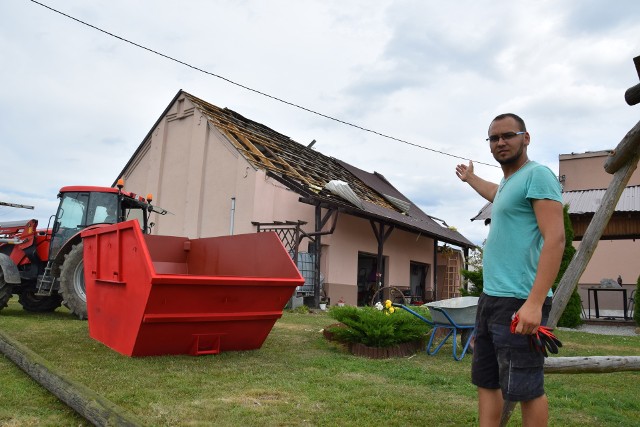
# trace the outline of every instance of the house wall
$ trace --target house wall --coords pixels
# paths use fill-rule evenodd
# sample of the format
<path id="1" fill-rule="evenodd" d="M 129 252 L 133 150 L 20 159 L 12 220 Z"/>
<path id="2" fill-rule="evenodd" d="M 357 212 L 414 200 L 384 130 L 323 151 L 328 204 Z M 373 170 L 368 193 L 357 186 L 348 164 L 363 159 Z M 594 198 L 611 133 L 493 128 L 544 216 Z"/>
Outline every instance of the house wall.
<path id="1" fill-rule="evenodd" d="M 600 281 L 607 278 L 616 279 L 620 274 L 629 294 L 634 287 L 640 273 L 640 240 L 601 240 L 584 272 L 579 280 L 578 290 L 583 302 L 583 306 L 587 311 L 589 299 L 587 288 L 599 285 Z M 589 153 L 560 155 L 559 162 L 559 175 L 564 176 L 563 191 L 598 189 L 607 188 L 613 177 L 603 169 L 608 155 L 607 150 Z M 611 310 L 622 310 L 622 296 L 616 292 L 604 292 L 598 295 L 600 309 Z M 627 185 L 640 185 L 640 172 L 637 168 Z M 579 248 L 580 242 L 575 240 L 574 247 Z M 592 317 L 595 314 L 592 300 Z"/>
<path id="2" fill-rule="evenodd" d="M 308 222 L 302 228 L 307 232 L 313 232 L 315 224 L 315 207 L 298 202 L 299 195 L 255 168 L 237 150 L 186 98 L 182 97 L 173 104 L 148 137 L 124 174 L 126 190 L 141 194 L 153 193 L 155 204 L 172 213 L 164 216 L 152 214 L 151 220 L 156 223 L 153 234 L 174 235 L 196 238 L 230 234 L 233 222 L 233 234 L 256 232 L 256 227 L 250 222 L 296 221 L 300 220 Z M 377 242 L 369 220 L 353 217 L 340 212 L 334 235 L 322 236 L 321 272 L 325 280 L 325 288 L 333 303 L 342 298 L 347 304 L 357 304 L 358 252 L 377 254 Z M 410 261 L 431 265 L 426 282 L 427 291 L 433 287 L 433 239 L 395 229 L 384 244 L 384 256 L 387 261 L 385 283 L 394 286 L 408 287 L 410 282 Z M 305 239 L 299 249 L 305 251 L 308 243 Z M 232 198 L 235 198 L 235 211 L 232 213 Z"/>
<path id="3" fill-rule="evenodd" d="M 564 176 L 563 191 L 570 191 L 596 189 L 603 189 L 607 188 L 612 179 L 612 175 L 607 173 L 603 168 L 608 156 L 608 151 L 599 151 L 597 152 L 574 154 L 563 154 L 559 156 L 559 174 L 561 178 Z M 640 185 L 640 171 L 636 170 L 629 181 L 628 186 L 636 185 Z"/>
<path id="4" fill-rule="evenodd" d="M 210 125 L 188 99 L 182 98 L 173 104 L 145 142 L 138 155 L 124 175 L 127 190 L 142 194 L 153 193 L 154 203 L 172 213 L 164 216 L 152 214 L 152 221 L 156 223 L 153 234 L 179 235 L 191 238 L 224 235 L 230 234 L 233 221 L 233 234 L 251 233 L 257 231 L 251 221 L 266 222 L 293 220 L 308 221 L 307 231 L 313 231 L 314 207 L 297 202 L 299 196 L 251 165 L 215 126 Z M 235 211 L 232 212 L 232 198 L 235 198 Z"/>
<path id="5" fill-rule="evenodd" d="M 322 241 L 325 246 L 323 254 L 326 265 L 325 280 L 325 287 L 332 302 L 342 299 L 346 304 L 357 305 L 357 282 L 358 252 L 364 252 L 377 255 L 378 245 L 373 230 L 369 221 L 361 218 L 340 214 L 335 233 L 329 236 L 323 236 Z M 433 265 L 433 239 L 395 229 L 385 242 L 383 254 L 385 258 L 385 273 L 384 284 L 402 288 L 408 288 L 410 281 L 410 261 Z M 433 281 L 433 268 L 429 268 L 426 287 L 430 288 Z"/>
<path id="6" fill-rule="evenodd" d="M 640 240 L 601 240 L 598 245 L 585 271 L 579 281 L 578 291 L 582 299 L 584 308 L 588 309 L 589 297 L 591 298 L 592 316 L 595 316 L 594 308 L 593 295 L 589 296 L 587 291 L 589 287 L 599 286 L 601 279 L 617 279 L 618 275 L 622 276 L 623 285 L 627 290 L 627 295 L 630 296 L 631 292 L 635 288 L 637 279 L 640 275 Z M 617 292 L 603 292 L 598 295 L 600 309 L 611 310 L 623 310 L 622 294 Z M 574 242 L 574 246 L 577 250 L 581 242 Z"/>

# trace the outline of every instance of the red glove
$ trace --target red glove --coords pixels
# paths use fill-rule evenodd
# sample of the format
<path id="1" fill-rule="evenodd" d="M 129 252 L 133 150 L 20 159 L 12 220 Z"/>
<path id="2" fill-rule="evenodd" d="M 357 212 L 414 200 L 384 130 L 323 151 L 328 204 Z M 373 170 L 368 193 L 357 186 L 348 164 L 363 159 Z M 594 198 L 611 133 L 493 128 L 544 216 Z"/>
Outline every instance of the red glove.
<path id="1" fill-rule="evenodd" d="M 529 335 L 529 347 L 534 351 L 542 353 L 544 357 L 548 357 L 547 349 L 550 353 L 557 354 L 559 347 L 562 347 L 562 343 L 552 332 L 552 330 L 544 326 L 539 326 L 536 333 Z M 511 333 L 515 333 L 516 327 L 519 321 L 518 315 L 514 313 L 512 317 L 511 328 L 510 326 Z"/>

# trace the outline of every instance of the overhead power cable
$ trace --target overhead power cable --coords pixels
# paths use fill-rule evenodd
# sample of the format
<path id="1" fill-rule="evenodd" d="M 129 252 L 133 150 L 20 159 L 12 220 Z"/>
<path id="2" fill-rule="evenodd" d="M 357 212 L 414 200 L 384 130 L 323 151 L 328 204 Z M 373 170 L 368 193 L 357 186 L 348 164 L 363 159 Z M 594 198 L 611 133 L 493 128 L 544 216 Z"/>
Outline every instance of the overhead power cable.
<path id="1" fill-rule="evenodd" d="M 192 65 L 188 63 L 152 49 L 100 28 L 67 14 L 35 0 L 30 0 L 31 2 L 43 7 L 86 26 L 129 44 L 180 64 L 197 71 L 217 78 L 236 86 L 310 113 L 360 130 L 415 147 L 458 159 L 470 161 L 488 166 L 497 167 L 496 165 L 474 160 L 442 151 L 427 147 L 371 129 L 336 118 L 269 94 L 234 81 L 226 77 L 208 71 Z"/>

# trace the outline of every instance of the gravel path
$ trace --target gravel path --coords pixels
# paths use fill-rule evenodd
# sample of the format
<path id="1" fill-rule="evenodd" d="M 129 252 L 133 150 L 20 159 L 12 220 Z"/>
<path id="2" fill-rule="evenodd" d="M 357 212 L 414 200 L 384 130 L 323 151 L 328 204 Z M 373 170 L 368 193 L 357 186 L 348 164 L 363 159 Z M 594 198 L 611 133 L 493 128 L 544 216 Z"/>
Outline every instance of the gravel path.
<path id="1" fill-rule="evenodd" d="M 630 336 L 634 336 L 638 335 L 636 332 L 639 328 L 635 326 L 618 326 L 596 325 L 588 325 L 584 324 L 574 328 L 570 328 L 558 327 L 559 330 L 590 333 L 599 334 L 609 335 Z"/>

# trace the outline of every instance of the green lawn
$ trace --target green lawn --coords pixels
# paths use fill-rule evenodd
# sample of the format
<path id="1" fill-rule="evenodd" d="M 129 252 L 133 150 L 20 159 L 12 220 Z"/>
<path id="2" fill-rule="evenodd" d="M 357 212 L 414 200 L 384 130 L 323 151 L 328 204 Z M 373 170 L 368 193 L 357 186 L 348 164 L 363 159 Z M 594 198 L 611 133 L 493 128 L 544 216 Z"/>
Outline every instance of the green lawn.
<path id="1" fill-rule="evenodd" d="M 446 425 L 457 426 L 477 424 L 475 388 L 469 382 L 470 356 L 457 363 L 451 356 L 451 346 L 447 345 L 435 356 L 427 356 L 423 351 L 410 358 L 371 360 L 351 356 L 342 346 L 325 340 L 320 330 L 334 321 L 324 313 L 284 313 L 260 350 L 224 353 L 214 356 L 178 356 L 130 358 L 118 354 L 88 336 L 88 322 L 76 320 L 63 309 L 45 316 L 24 312 L 14 298 L 0 314 L 0 330 L 46 359 L 68 377 L 87 386 L 124 408 L 150 426 L 197 426 L 201 425 L 244 426 L 277 426 Z M 546 381 L 550 404 L 551 426 L 640 426 L 640 374 L 636 372 L 609 374 L 547 375 Z M 4 356 L 0 356 L 0 426 L 34 426 L 89 425 L 85 421 L 32 380 Z M 618 355 L 640 355 L 640 337 L 603 336 L 559 330 L 557 334 L 565 344 L 561 356 Z M 515 411 L 510 425 L 520 426 L 520 416 Z"/>

